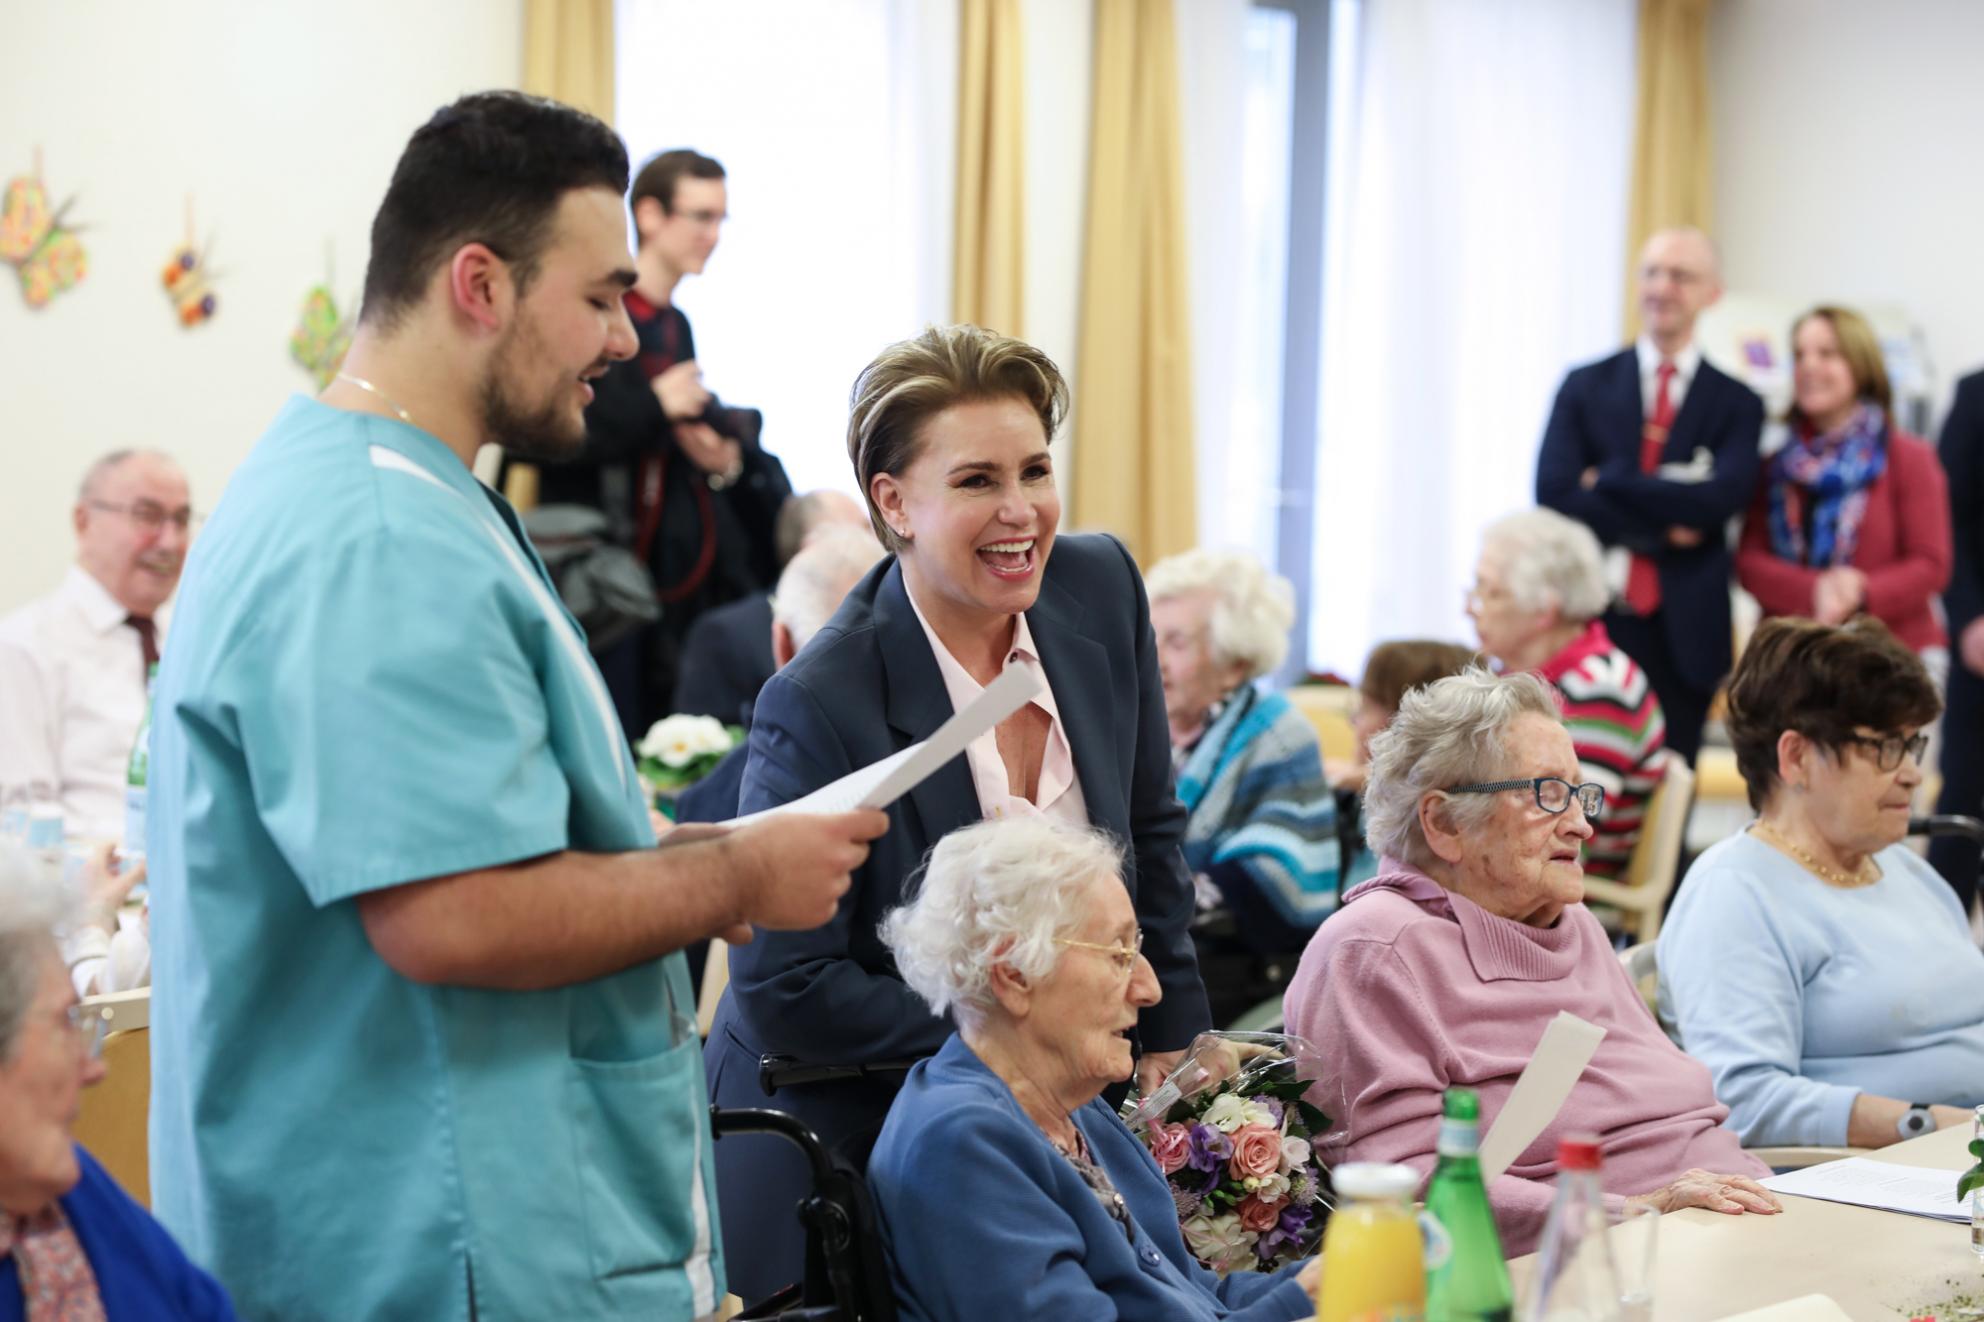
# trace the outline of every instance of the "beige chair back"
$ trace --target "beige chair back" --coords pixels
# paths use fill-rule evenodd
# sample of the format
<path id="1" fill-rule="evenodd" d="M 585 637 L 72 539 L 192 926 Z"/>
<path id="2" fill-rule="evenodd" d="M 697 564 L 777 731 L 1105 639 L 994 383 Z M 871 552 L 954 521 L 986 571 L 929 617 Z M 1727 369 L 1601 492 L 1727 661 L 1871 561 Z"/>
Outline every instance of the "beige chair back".
<path id="1" fill-rule="evenodd" d="M 151 1076 L 148 1019 L 150 988 L 135 991 L 86 999 L 84 1008 L 102 1013 L 107 1020 L 102 1055 L 107 1071 L 105 1078 L 83 1094 L 74 1136 L 137 1203 L 150 1209 L 148 1118 Z"/>
<path id="2" fill-rule="evenodd" d="M 697 1019 L 701 1037 L 708 1039 L 718 1003 L 728 983 L 728 943 L 722 939 L 713 937 L 709 943 L 698 1000 Z"/>
<path id="3" fill-rule="evenodd" d="M 1303 684 L 1284 689 L 1283 695 L 1311 724 L 1316 731 L 1325 760 L 1348 761 L 1356 757 L 1356 736 L 1351 721 L 1358 699 L 1358 689 L 1343 685 Z"/>
<path id="4" fill-rule="evenodd" d="M 1620 881 L 1586 878 L 1586 899 L 1618 908 L 1626 934 L 1638 942 L 1650 942 L 1658 936 L 1664 907 L 1677 882 L 1678 869 L 1696 778 L 1684 759 L 1670 752 L 1662 754 L 1666 762 L 1662 780 L 1648 802 L 1641 833 Z"/>

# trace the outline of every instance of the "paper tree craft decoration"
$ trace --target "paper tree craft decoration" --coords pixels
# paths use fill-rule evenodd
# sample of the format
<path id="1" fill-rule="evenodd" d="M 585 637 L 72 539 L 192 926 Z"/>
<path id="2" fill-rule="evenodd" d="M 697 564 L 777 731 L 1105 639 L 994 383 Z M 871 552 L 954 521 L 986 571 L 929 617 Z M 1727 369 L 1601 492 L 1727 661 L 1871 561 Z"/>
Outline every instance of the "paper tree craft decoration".
<path id="1" fill-rule="evenodd" d="M 333 294 L 326 283 L 311 288 L 306 297 L 295 329 L 290 338 L 290 353 L 293 359 L 313 375 L 320 390 L 327 386 L 337 373 L 349 347 L 353 328 L 350 318 L 341 316 Z"/>
<path id="2" fill-rule="evenodd" d="M 51 213 L 41 171 L 40 152 L 36 150 L 33 174 L 13 178 L 8 183 L 0 213 L 0 257 L 17 269 L 26 302 L 33 308 L 40 308 L 81 281 L 87 273 L 87 256 L 75 232 L 63 224 L 73 198 Z"/>
<path id="3" fill-rule="evenodd" d="M 192 202 L 188 197 L 186 240 L 174 253 L 161 274 L 162 285 L 173 302 L 182 327 L 191 328 L 210 320 L 217 310 L 217 298 L 209 284 L 214 274 L 206 264 L 212 241 L 203 250 L 195 247 Z"/>

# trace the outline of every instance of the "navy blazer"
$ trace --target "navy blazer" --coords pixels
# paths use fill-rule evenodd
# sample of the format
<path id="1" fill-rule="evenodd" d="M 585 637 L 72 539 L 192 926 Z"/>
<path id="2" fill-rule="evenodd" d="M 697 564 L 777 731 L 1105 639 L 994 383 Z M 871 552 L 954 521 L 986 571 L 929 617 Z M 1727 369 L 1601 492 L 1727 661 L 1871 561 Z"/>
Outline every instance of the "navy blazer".
<path id="1" fill-rule="evenodd" d="M 1953 568 L 1944 599 L 1952 650 L 1957 650 L 1963 629 L 1984 612 L 1984 370 L 1964 377 L 1957 384 L 1954 401 L 1940 436 L 1939 455 L 1948 478 L 1954 546 Z M 1955 670 L 1963 668 L 1960 656 L 1954 663 Z"/>
<path id="2" fill-rule="evenodd" d="M 749 724 L 748 713 L 764 683 L 776 670 L 771 641 L 773 618 L 770 593 L 761 591 L 703 612 L 688 628 L 677 664 L 677 678 L 670 711 L 711 716 L 727 724 Z"/>
<path id="3" fill-rule="evenodd" d="M 868 1170 L 904 1322 L 972 1322 L 983 1318 L 1119 1319 L 1185 1322 L 1287 1322 L 1314 1317 L 1314 1306 L 1297 1280 L 1301 1263 L 1272 1274 L 1238 1271 L 1222 1279 L 1196 1262 L 1186 1249 L 1169 1185 L 1149 1152 L 1099 1097 L 1072 1113 L 1092 1157 L 1123 1197 L 1132 1228 L 1127 1231 L 1024 1111 L 1007 1086 L 955 1035 L 936 1056 L 917 1065 L 892 1109 Z"/>
<path id="4" fill-rule="evenodd" d="M 1764 409 L 1759 396 L 1703 359 L 1690 384 L 1666 440 L 1663 463 L 1689 463 L 1700 449 L 1713 456 L 1712 474 L 1701 482 L 1677 481 L 1643 473 L 1639 467 L 1644 408 L 1637 350 L 1631 348 L 1571 371 L 1561 385 L 1542 441 L 1535 479 L 1536 502 L 1587 524 L 1603 543 L 1651 556 L 1658 566 L 1665 636 L 1679 672 L 1697 689 L 1712 690 L 1730 669 L 1733 648 L 1730 597 L 1733 564 L 1727 524 L 1747 507 L 1757 486 Z M 1667 530 L 1677 525 L 1703 533 L 1701 545 L 1682 549 L 1668 544 Z M 1580 477 L 1590 467 L 1599 470 L 1596 486 L 1585 490 Z"/>

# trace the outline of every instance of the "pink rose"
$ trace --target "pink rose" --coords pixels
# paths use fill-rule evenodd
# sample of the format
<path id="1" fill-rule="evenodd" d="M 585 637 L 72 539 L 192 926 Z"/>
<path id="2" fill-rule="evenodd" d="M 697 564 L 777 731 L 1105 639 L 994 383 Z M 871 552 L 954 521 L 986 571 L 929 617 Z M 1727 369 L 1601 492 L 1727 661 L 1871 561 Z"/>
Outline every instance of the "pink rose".
<path id="1" fill-rule="evenodd" d="M 1186 1166 L 1190 1153 L 1190 1126 L 1182 1123 L 1176 1124 L 1155 1123 L 1149 1128 L 1147 1140 L 1150 1150 L 1162 1172 L 1167 1176 Z"/>
<path id="2" fill-rule="evenodd" d="M 1279 1198 L 1263 1201 L 1256 1195 L 1249 1195 L 1236 1205 L 1235 1210 L 1243 1228 L 1259 1233 L 1271 1231 L 1277 1226 L 1281 1212 L 1287 1204 L 1287 1198 Z"/>
<path id="3" fill-rule="evenodd" d="M 1230 1175 L 1238 1181 L 1250 1177 L 1260 1178 L 1273 1174 L 1279 1169 L 1281 1158 L 1281 1136 L 1277 1129 L 1264 1125 L 1245 1125 L 1231 1135 L 1234 1149 L 1229 1165 Z"/>

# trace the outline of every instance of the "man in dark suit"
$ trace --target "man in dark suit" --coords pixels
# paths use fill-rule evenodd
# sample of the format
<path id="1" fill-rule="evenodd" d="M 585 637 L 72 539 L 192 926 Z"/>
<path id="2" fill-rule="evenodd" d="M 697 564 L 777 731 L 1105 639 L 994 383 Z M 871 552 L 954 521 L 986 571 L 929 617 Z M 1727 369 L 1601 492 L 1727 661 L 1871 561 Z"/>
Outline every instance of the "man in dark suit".
<path id="1" fill-rule="evenodd" d="M 760 591 L 705 612 L 690 626 L 683 645 L 671 712 L 708 715 L 727 723 L 749 724 L 749 711 L 763 685 L 783 662 L 774 657 L 772 643 L 774 616 L 772 592 Z M 839 524 L 866 532 L 869 523 L 861 506 L 843 492 L 824 489 L 789 498 L 780 509 L 774 529 L 778 563 L 781 575 L 816 531 Z M 831 610 L 817 622 L 823 625 Z"/>
<path id="2" fill-rule="evenodd" d="M 1940 439 L 1939 454 L 1948 479 L 1955 553 L 1951 578 L 1944 599 L 1952 647 L 1940 765 L 1943 781 L 1937 812 L 1984 816 L 1984 370 L 1961 379 Z M 1957 838 L 1937 838 L 1930 843 L 1930 861 L 1955 889 L 1967 915 L 1979 889 L 1980 853 L 1978 846 Z"/>
<path id="3" fill-rule="evenodd" d="M 1668 746 L 1693 762 L 1713 695 L 1732 662 L 1728 521 L 1748 506 L 1757 480 L 1763 405 L 1755 393 L 1703 360 L 1694 340 L 1695 320 L 1722 292 L 1717 254 L 1710 240 L 1696 229 L 1657 232 L 1646 244 L 1639 271 L 1639 304 L 1645 331 L 1635 346 L 1572 371 L 1561 386 L 1543 439 L 1536 474 L 1537 503 L 1586 523 L 1606 546 L 1616 597 L 1604 620 L 1610 637 L 1645 670 L 1665 714 Z"/>

